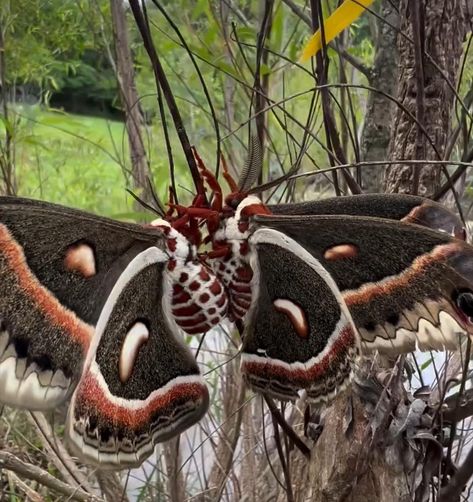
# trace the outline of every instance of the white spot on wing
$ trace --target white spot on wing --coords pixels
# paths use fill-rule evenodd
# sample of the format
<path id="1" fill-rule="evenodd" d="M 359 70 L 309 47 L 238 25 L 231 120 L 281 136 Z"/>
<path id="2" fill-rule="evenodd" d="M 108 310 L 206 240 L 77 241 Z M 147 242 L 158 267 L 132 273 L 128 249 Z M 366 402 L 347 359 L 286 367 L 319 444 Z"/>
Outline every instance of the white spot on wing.
<path id="1" fill-rule="evenodd" d="M 70 271 L 77 272 L 86 278 L 94 276 L 96 273 L 96 269 L 95 258 L 93 250 L 90 246 L 82 242 L 81 244 L 72 246 L 67 250 L 64 262 L 65 268 Z"/>
<path id="2" fill-rule="evenodd" d="M 129 379 L 132 373 L 136 358 L 141 347 L 149 338 L 149 331 L 145 324 L 137 321 L 129 331 L 126 336 L 121 350 L 119 364 L 119 370 L 120 380 L 124 383 Z"/>
<path id="3" fill-rule="evenodd" d="M 302 308 L 291 301 L 286 299 L 278 299 L 273 302 L 273 304 L 276 310 L 285 314 L 288 316 L 294 326 L 295 329 L 299 336 L 304 337 L 308 337 L 308 327 L 305 314 Z"/>

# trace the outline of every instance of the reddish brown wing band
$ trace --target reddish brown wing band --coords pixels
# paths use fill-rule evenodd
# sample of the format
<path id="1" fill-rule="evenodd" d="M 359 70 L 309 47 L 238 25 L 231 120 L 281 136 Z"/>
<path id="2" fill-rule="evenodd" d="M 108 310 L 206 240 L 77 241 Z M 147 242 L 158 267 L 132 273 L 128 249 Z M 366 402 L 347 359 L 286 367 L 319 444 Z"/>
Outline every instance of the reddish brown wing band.
<path id="1" fill-rule="evenodd" d="M 14 239 L 5 225 L 0 224 L 0 276 L 1 280 L 0 309 L 0 401 L 7 404 L 34 409 L 47 409 L 55 406 L 64 400 L 78 381 L 93 332 L 93 327 L 79 319 L 73 312 L 62 305 L 36 278 L 29 268 L 21 247 Z"/>
<path id="2" fill-rule="evenodd" d="M 252 250 L 251 265 L 255 273 L 252 285 L 254 289 L 252 304 L 245 322 L 241 367 L 245 378 L 254 390 L 270 394 L 282 400 L 296 400 L 301 391 L 306 391 L 309 399 L 314 402 L 329 400 L 349 383 L 354 361 L 358 352 L 359 341 L 348 310 L 334 281 L 317 260 L 292 239 L 276 230 L 263 228 L 258 230 L 251 236 L 249 243 Z"/>
<path id="3" fill-rule="evenodd" d="M 174 333 L 175 322 L 171 317 L 172 285 L 167 268 L 169 256 L 159 248 L 149 248 L 134 258 L 119 278 L 106 302 L 97 324 L 96 332 L 84 368 L 84 373 L 73 396 L 67 422 L 68 442 L 74 452 L 85 461 L 105 467 L 118 468 L 137 466 L 153 452 L 156 443 L 172 437 L 198 421 L 208 408 L 208 392 L 195 360 L 189 350 L 180 339 L 180 333 Z"/>

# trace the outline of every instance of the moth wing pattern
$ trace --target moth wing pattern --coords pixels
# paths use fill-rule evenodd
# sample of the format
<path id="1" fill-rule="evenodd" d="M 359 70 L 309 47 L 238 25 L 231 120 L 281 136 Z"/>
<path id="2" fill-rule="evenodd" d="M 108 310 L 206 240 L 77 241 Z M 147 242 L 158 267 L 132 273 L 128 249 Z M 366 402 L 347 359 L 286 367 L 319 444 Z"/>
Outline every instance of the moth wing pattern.
<path id="1" fill-rule="evenodd" d="M 84 460 L 102 467 L 117 468 L 137 466 L 153 452 L 155 444 L 179 433 L 199 420 L 207 410 L 209 397 L 207 388 L 194 358 L 180 336 L 181 332 L 172 318 L 170 308 L 172 285 L 166 271 L 168 255 L 158 248 L 152 247 L 140 253 L 132 260 L 116 282 L 105 304 L 97 324 L 96 331 L 84 368 L 84 373 L 73 395 L 67 418 L 66 432 L 71 450 Z"/>
<path id="2" fill-rule="evenodd" d="M 377 218 L 334 215 L 328 216 L 259 216 L 254 218 L 257 225 L 276 229 L 295 240 L 330 273 L 340 290 L 360 334 L 363 349 L 368 351 L 377 350 L 393 354 L 412 351 L 418 348 L 422 350 L 456 349 L 464 336 L 473 334 L 471 301 L 473 288 L 473 248 L 461 240 L 451 237 L 444 232 L 435 231 L 413 224 Z"/>
<path id="3" fill-rule="evenodd" d="M 54 204 L 13 197 L 0 197 L 0 271 L 1 283 L 0 306 L 0 402 L 34 410 L 52 409 L 68 397 L 79 380 L 98 316 L 110 290 L 122 271 L 133 257 L 144 249 L 163 243 L 162 232 L 156 229 L 118 222 Z"/>
<path id="4" fill-rule="evenodd" d="M 300 215 L 304 216 L 329 215 L 344 215 L 373 217 L 400 221 L 419 225 L 449 234 L 466 241 L 466 230 L 462 222 L 455 213 L 437 202 L 418 196 L 403 194 L 361 194 L 342 197 L 334 197 L 318 200 L 299 203 L 274 205 L 269 207 L 272 213 L 278 215 Z"/>
<path id="5" fill-rule="evenodd" d="M 307 391 L 308 397 L 313 402 L 329 400 L 349 382 L 359 347 L 358 338 L 350 315 L 336 284 L 317 259 L 312 256 L 299 244 L 288 236 L 274 229 L 260 228 L 251 235 L 249 242 L 253 251 L 251 265 L 254 272 L 252 303 L 246 318 L 243 338 L 241 367 L 244 377 L 253 389 L 270 394 L 282 400 L 296 400 L 302 390 Z"/>

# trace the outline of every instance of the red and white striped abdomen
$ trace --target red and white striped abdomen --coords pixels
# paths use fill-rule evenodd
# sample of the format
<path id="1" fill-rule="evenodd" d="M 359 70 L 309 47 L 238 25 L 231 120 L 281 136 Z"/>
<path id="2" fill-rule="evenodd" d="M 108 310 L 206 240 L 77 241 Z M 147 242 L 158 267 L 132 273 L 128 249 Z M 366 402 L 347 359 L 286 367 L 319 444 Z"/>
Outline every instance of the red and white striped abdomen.
<path id="1" fill-rule="evenodd" d="M 226 317 L 228 305 L 227 294 L 223 286 L 212 270 L 198 259 L 195 247 L 190 244 L 188 240 L 167 222 L 160 219 L 151 223 L 163 229 L 166 235 L 166 243 L 167 251 L 170 257 L 166 267 L 166 291 L 163 299 L 165 312 L 189 335 L 203 333 L 216 326 Z"/>
<path id="2" fill-rule="evenodd" d="M 188 262 L 180 267 L 176 267 L 174 277 L 171 302 L 171 312 L 177 324 L 188 334 L 195 334 L 202 333 L 219 324 L 226 317 L 228 302 L 227 295 L 220 281 L 207 266 L 199 262 Z"/>
<path id="3" fill-rule="evenodd" d="M 212 263 L 216 276 L 223 284 L 227 292 L 229 301 L 228 312 L 229 316 L 232 321 L 243 319 L 247 312 L 251 304 L 252 294 L 251 282 L 253 278 L 253 272 L 248 262 L 248 256 L 249 252 L 247 240 L 241 241 L 232 241 L 229 245 L 229 253 L 223 258 L 217 259 Z"/>

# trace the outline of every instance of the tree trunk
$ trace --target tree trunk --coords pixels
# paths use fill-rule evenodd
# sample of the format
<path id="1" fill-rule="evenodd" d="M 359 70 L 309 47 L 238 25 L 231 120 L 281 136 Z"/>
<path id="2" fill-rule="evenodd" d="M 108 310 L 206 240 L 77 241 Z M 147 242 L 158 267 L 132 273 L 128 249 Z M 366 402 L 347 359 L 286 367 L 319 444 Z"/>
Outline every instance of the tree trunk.
<path id="1" fill-rule="evenodd" d="M 308 500 L 331 502 L 363 502 L 367 501 L 386 502 L 411 502 L 420 482 L 420 476 L 416 477 L 416 466 L 422 466 L 424 451 L 422 445 L 417 443 L 415 451 L 401 434 L 394 439 L 391 430 L 394 417 L 405 417 L 409 411 L 408 401 L 402 386 L 401 369 L 397 366 L 392 377 L 386 388 L 376 398 L 374 403 L 352 391 L 357 388 L 355 382 L 349 391 L 339 396 L 326 411 L 323 420 L 323 430 L 312 449 L 310 462 L 297 451 L 292 454 L 292 483 L 295 502 L 302 502 Z M 372 383 L 374 375 L 368 375 L 366 368 L 372 365 L 371 361 L 359 372 L 364 374 L 360 381 Z M 280 493 L 277 502 L 284 502 L 284 494 Z"/>
<path id="2" fill-rule="evenodd" d="M 166 466 L 167 489 L 170 499 L 174 502 L 182 502 L 186 500 L 185 488 L 186 486 L 183 473 L 180 467 L 182 463 L 182 460 L 180 452 L 180 436 L 178 436 L 165 442 L 162 447 Z"/>
<path id="3" fill-rule="evenodd" d="M 138 191 L 141 198 L 146 202 L 150 202 L 152 198 L 148 182 L 151 176 L 143 140 L 142 130 L 144 126 L 144 120 L 136 87 L 132 56 L 128 36 L 124 3 L 120 0 L 110 0 L 113 28 L 116 63 L 116 73 L 122 105 L 125 111 L 126 119 L 126 126 L 128 137 L 132 170 L 133 187 Z"/>
<path id="4" fill-rule="evenodd" d="M 423 467 L 431 461 L 428 448 L 420 441 L 407 441 L 403 435 L 395 432 L 396 420 L 409 413 L 411 404 L 402 382 L 402 364 L 388 371 L 392 375 L 388 390 L 381 395 L 373 407 L 356 395 L 340 395 L 325 413 L 323 431 L 312 449 L 310 463 L 297 452 L 292 457 L 292 483 L 295 501 L 316 500 L 327 502 L 360 502 L 370 500 L 381 502 L 402 502 L 422 500 L 430 481 L 429 475 L 423 476 Z M 419 119 L 433 142 L 434 147 L 426 141 L 419 126 L 398 106 L 390 132 L 389 159 L 437 159 L 444 154 L 448 137 L 453 99 L 454 95 L 439 70 L 424 53 L 420 66 L 413 42 L 399 36 L 399 65 L 398 98 L 402 106 Z M 464 19 L 460 2 L 456 0 L 429 0 L 415 32 L 410 7 L 414 4 L 423 9 L 424 2 L 401 0 L 401 30 L 413 40 L 415 36 L 426 34 L 421 44 L 453 85 L 459 65 L 464 33 Z M 388 169 L 385 178 L 385 190 L 390 192 L 413 193 L 417 184 L 419 194 L 430 196 L 439 188 L 440 168 L 426 164 L 417 169 L 417 183 L 412 167 L 397 163 Z M 384 127 L 383 117 L 374 113 L 374 95 L 370 105 L 371 118 L 367 118 L 363 146 L 365 155 L 373 153 L 373 158 L 383 158 L 382 145 L 377 136 L 370 145 L 370 128 L 377 132 L 377 119 Z M 369 381 L 365 377 L 356 376 L 357 381 Z M 374 146 L 381 149 L 374 154 Z M 365 366 L 361 366 L 361 372 L 366 372 Z M 282 502 L 284 494 L 277 499 Z"/>
<path id="5" fill-rule="evenodd" d="M 383 0 L 380 11 L 381 19 L 377 20 L 377 29 L 378 33 L 374 63 L 369 81 L 370 86 L 392 96 L 395 92 L 395 85 L 397 73 L 397 53 L 396 42 L 397 32 L 389 25 L 398 26 L 399 22 L 398 8 L 400 0 Z M 366 115 L 361 140 L 361 157 L 363 161 L 378 161 L 386 158 L 391 132 L 391 120 L 394 107 L 392 102 L 383 95 L 377 92 L 370 92 L 368 99 Z M 383 166 L 377 165 L 363 166 L 362 176 L 364 192 L 379 192 L 381 188 Z"/>
<path id="6" fill-rule="evenodd" d="M 16 119 L 11 119 L 9 112 L 6 73 L 5 41 L 7 20 L 0 17 L 0 103 L 1 109 L 0 113 L 3 117 L 5 128 L 4 139 L 0 140 L 0 175 L 2 179 L 2 183 L 0 187 L 0 193 L 7 195 L 16 195 L 17 187 L 17 183 L 14 165 L 14 130 L 15 126 L 14 121 Z"/>
<path id="7" fill-rule="evenodd" d="M 398 36 L 398 45 L 400 57 L 398 72 L 398 90 L 397 95 L 401 105 L 397 108 L 392 126 L 392 133 L 388 155 L 389 160 L 427 159 L 438 160 L 443 159 L 450 130 L 451 114 L 457 73 L 459 66 L 466 26 L 462 0 L 430 0 L 426 2 L 401 0 L 401 32 L 406 34 L 410 41 L 404 36 Z M 439 166 L 426 163 L 422 166 L 411 166 L 404 164 L 393 164 L 386 169 L 384 188 L 385 192 L 400 193 L 417 193 L 424 196 L 431 196 L 439 188 L 441 177 L 441 170 Z M 415 38 L 417 38 L 420 51 L 416 57 Z M 420 23 L 415 23 L 416 7 Z M 419 125 L 403 109 L 418 119 Z"/>

